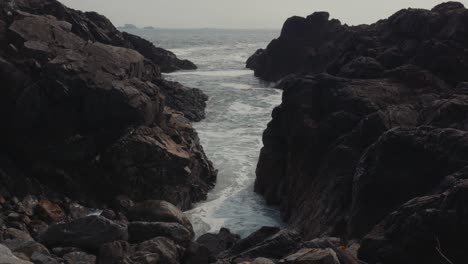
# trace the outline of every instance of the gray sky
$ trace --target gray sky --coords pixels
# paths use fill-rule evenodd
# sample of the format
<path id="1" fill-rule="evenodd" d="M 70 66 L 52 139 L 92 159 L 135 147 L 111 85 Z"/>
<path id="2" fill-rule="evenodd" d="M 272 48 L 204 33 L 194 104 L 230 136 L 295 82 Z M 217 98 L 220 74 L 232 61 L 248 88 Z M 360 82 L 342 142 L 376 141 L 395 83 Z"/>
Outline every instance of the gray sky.
<path id="1" fill-rule="evenodd" d="M 315 11 L 329 11 L 332 17 L 340 19 L 343 23 L 354 24 L 371 23 L 386 17 L 403 8 L 411 7 L 430 8 L 444 1 L 440 0 L 132 0 L 59 0 L 71 8 L 87 11 L 96 11 L 108 17 L 114 24 L 119 26 L 129 22 L 138 26 L 150 26 L 170 28 L 281 28 L 285 19 L 293 15 L 305 16 Z M 468 7 L 468 0 L 460 1 Z"/>

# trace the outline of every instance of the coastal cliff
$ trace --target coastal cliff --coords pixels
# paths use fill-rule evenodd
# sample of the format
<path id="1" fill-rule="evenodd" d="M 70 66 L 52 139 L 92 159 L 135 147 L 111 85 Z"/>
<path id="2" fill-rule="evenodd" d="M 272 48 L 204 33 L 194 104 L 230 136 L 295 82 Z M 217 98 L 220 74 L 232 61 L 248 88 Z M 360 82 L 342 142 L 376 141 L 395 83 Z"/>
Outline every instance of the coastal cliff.
<path id="1" fill-rule="evenodd" d="M 247 62 L 247 66 L 255 70 L 256 75 L 266 80 L 281 80 L 277 86 L 284 90 L 282 102 L 273 112 L 271 121 L 263 136 L 264 145 L 258 163 L 255 191 L 263 195 L 269 204 L 278 205 L 290 227 L 300 232 L 308 239 L 331 236 L 340 238 L 345 247 L 356 241 L 361 244 L 358 257 L 367 263 L 443 263 L 445 257 L 456 263 L 468 262 L 464 240 L 468 229 L 468 218 L 466 205 L 468 153 L 468 63 L 468 11 L 461 3 L 449 2 L 436 6 L 432 10 L 406 9 L 372 25 L 347 26 L 334 19 L 330 20 L 327 12 L 315 13 L 306 18 L 294 17 L 287 20 L 279 38 L 271 42 L 266 49 L 257 51 Z"/>

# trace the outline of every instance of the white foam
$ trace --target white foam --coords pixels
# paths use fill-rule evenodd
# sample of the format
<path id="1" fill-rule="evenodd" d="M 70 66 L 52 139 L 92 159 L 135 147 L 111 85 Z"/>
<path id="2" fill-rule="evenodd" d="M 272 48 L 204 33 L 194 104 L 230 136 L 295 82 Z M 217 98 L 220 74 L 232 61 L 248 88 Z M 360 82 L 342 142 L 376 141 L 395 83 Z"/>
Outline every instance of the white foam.
<path id="1" fill-rule="evenodd" d="M 234 77 L 248 75 L 252 74 L 252 70 L 224 70 L 222 71 L 182 71 L 166 74 L 169 76 L 193 75 L 203 76 L 216 77 Z"/>

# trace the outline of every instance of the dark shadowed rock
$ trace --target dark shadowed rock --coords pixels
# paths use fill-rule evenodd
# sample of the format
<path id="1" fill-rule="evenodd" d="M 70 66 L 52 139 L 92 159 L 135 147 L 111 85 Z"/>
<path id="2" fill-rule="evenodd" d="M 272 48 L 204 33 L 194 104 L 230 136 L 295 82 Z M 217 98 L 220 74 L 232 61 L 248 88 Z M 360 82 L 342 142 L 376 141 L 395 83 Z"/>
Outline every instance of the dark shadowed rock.
<path id="1" fill-rule="evenodd" d="M 67 264 L 95 264 L 96 262 L 96 257 L 83 252 L 71 252 L 73 253 L 69 253 L 63 256 L 63 258 Z"/>
<path id="2" fill-rule="evenodd" d="M 218 234 L 212 234 L 208 233 L 201 236 L 195 241 L 209 249 L 211 253 L 215 256 L 222 252 L 231 248 L 240 238 L 240 236 L 236 234 L 232 234 L 229 230 L 225 228 L 221 228 Z"/>
<path id="3" fill-rule="evenodd" d="M 359 258 L 370 263 L 409 263 L 422 262 L 431 264 L 446 262 L 448 258 L 452 263 L 465 263 L 468 259 L 464 242 L 467 234 L 466 209 L 464 205 L 467 195 L 468 185 L 465 179 L 468 173 L 466 168 L 448 177 L 447 181 L 452 182 L 447 189 L 442 183 L 439 194 L 414 198 L 400 207 L 390 214 L 365 237 L 359 251 Z"/>
<path id="4" fill-rule="evenodd" d="M 123 38 L 132 44 L 133 48 L 139 52 L 154 63 L 161 66 L 161 72 L 171 72 L 179 70 L 190 70 L 197 69 L 195 64 L 187 60 L 179 60 L 174 53 L 154 46 L 152 43 L 140 37 L 124 32 L 122 32 Z"/>
<path id="5" fill-rule="evenodd" d="M 12 253 L 10 249 L 9 249 L 5 246 L 1 244 L 0 245 L 0 263 L 11 264 L 31 264 L 32 262 L 22 260 L 18 258 Z"/>
<path id="6" fill-rule="evenodd" d="M 65 214 L 62 209 L 58 205 L 51 202 L 47 200 L 40 200 L 38 203 L 37 209 L 39 214 L 47 221 L 54 222 L 58 222 L 64 220 L 65 216 Z"/>
<path id="7" fill-rule="evenodd" d="M 133 49 L 133 45 L 118 32 L 106 18 L 91 12 L 84 13 L 69 9 L 54 0 L 40 1 L 15 1 L 14 6 L 2 2 L 0 19 L 3 23 L 0 32 L 9 47 L 0 53 L 0 77 L 5 87 L 1 93 L 0 120 L 12 125 L 1 133 L 5 147 L 4 159 L 8 167 L 7 173 L 1 175 L 5 183 L 3 187 L 6 191 L 13 190 L 17 194 L 64 194 L 77 200 L 108 200 L 118 195 L 126 195 L 133 200 L 162 199 L 170 201 L 184 209 L 190 208 L 192 203 L 204 199 L 216 179 L 216 172 L 203 152 L 197 135 L 189 121 L 203 119 L 206 96 L 201 91 L 162 81 L 158 65 Z M 113 162 L 135 162 L 133 167 L 117 167 Z M 44 213 L 44 220 L 51 222 L 59 221 L 60 217 L 52 219 Z M 174 158 L 174 152 L 185 152 L 182 159 Z M 124 155 L 121 147 L 127 147 L 135 151 Z M 170 55 L 167 51 L 156 49 L 162 57 Z M 154 180 L 148 175 L 162 175 Z M 139 131 L 138 135 L 132 137 L 133 131 Z M 141 192 L 135 191 L 143 187 L 147 189 Z M 141 156 L 153 157 L 151 161 Z M 178 60 L 172 54 L 170 60 Z M 128 182 L 142 184 L 134 186 Z"/>
<path id="8" fill-rule="evenodd" d="M 191 232 L 193 232 L 193 228 L 190 222 L 183 212 L 173 205 L 169 203 L 164 201 L 153 200 L 149 200 L 144 202 L 136 204 L 128 210 L 128 216 L 131 221 L 159 222 L 178 223 L 185 227 Z"/>
<path id="9" fill-rule="evenodd" d="M 129 243 L 125 241 L 115 241 L 113 242 L 107 243 L 101 246 L 100 250 L 99 251 L 99 263 L 106 264 L 111 264 L 118 263 L 126 258 L 131 250 L 131 247 Z"/>
<path id="10" fill-rule="evenodd" d="M 252 260 L 259 257 L 263 257 L 273 259 L 281 259 L 294 251 L 299 249 L 301 237 L 295 231 L 287 230 L 276 231 L 275 233 L 271 234 L 272 229 L 263 228 L 248 237 L 239 241 L 230 249 L 221 253 L 218 257 L 221 259 L 242 260 Z"/>
<path id="11" fill-rule="evenodd" d="M 355 254 L 363 238 L 358 257 L 367 263 L 417 263 L 466 262 L 467 255 L 462 248 L 466 227 L 464 222 L 466 207 L 458 202 L 464 195 L 463 181 L 468 163 L 467 149 L 466 80 L 466 57 L 468 12 L 461 3 L 447 2 L 430 10 L 418 9 L 406 9 L 374 24 L 349 27 L 335 24 L 325 15 L 315 15 L 314 19 L 294 17 L 287 20 L 280 38 L 271 42 L 267 49 L 255 55 L 250 62 L 260 77 L 269 80 L 283 79 L 277 86 L 284 90 L 282 104 L 273 111 L 273 118 L 263 135 L 264 146 L 261 152 L 256 173 L 255 191 L 263 195 L 268 203 L 279 205 L 286 221 L 308 239 L 316 239 L 314 248 L 332 248 L 341 263 L 356 263 Z M 325 60 L 310 55 L 318 46 L 322 52 L 330 51 Z M 339 238 L 339 244 L 319 241 L 331 236 Z M 326 30 L 326 34 L 317 34 L 319 29 Z"/>
<path id="12" fill-rule="evenodd" d="M 138 259 L 147 256 L 148 252 L 151 252 L 151 254 L 156 254 L 159 261 L 156 263 L 178 264 L 180 261 L 180 254 L 179 249 L 172 240 L 163 237 L 159 237 L 142 243 L 137 245 L 134 249 L 136 253 L 133 254 L 131 258 L 134 259 Z"/>
<path id="13" fill-rule="evenodd" d="M 305 249 L 302 249 L 295 253 L 283 259 L 281 263 L 294 264 L 340 264 L 340 263 L 336 254 L 332 249 L 328 248 L 324 249 L 309 248 Z"/>
<path id="14" fill-rule="evenodd" d="M 43 243 L 50 247 L 61 246 L 76 247 L 84 249 L 97 250 L 104 244 L 108 242 L 125 239 L 128 237 L 126 227 L 120 225 L 100 216 L 90 216 L 67 223 L 52 225 L 40 238 Z"/>
<path id="15" fill-rule="evenodd" d="M 182 225 L 178 223 L 151 222 L 150 222 L 132 222 L 128 225 L 129 241 L 132 243 L 139 243 L 158 237 L 166 237 L 171 239 L 178 243 L 183 245 L 187 245 L 193 238 L 193 231 L 190 231 Z"/>
<path id="16" fill-rule="evenodd" d="M 457 83 L 467 79 L 462 73 L 468 66 L 465 60 L 458 60 L 459 55 L 464 58 L 467 56 L 463 48 L 467 43 L 466 37 L 468 12 L 460 2 L 449 2 L 438 5 L 431 10 L 417 9 L 405 9 L 396 13 L 386 20 L 382 20 L 370 25 L 349 26 L 340 24 L 337 20 L 329 19 L 329 14 L 325 12 L 317 12 L 305 18 L 299 17 L 291 17 L 285 22 L 280 37 L 272 41 L 265 50 L 256 53 L 249 58 L 247 67 L 255 70 L 255 74 L 265 80 L 276 81 L 290 74 L 307 72 L 313 74 L 325 72 L 356 78 L 371 78 L 378 77 L 383 70 L 382 65 L 389 69 L 408 63 L 415 64 L 431 71 L 446 81 Z M 383 65 L 377 64 L 376 59 Z M 362 58 L 367 58 L 365 62 Z M 374 61 L 370 62 L 371 57 Z"/>
<path id="17" fill-rule="evenodd" d="M 195 264 L 212 263 L 216 260 L 215 256 L 212 253 L 207 247 L 196 242 L 192 242 L 186 249 L 184 255 L 184 259 L 183 257 L 182 263 L 187 264 Z"/>

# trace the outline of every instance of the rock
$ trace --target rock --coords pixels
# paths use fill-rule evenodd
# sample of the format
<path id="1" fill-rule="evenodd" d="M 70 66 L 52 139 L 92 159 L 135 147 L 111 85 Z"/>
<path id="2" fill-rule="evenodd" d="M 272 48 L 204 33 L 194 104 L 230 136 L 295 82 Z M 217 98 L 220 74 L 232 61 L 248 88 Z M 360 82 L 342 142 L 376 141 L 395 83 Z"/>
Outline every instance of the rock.
<path id="1" fill-rule="evenodd" d="M 128 225 L 129 241 L 132 243 L 139 243 L 158 237 L 166 237 L 171 239 L 178 243 L 183 244 L 188 244 L 194 237 L 193 233 L 180 224 L 178 223 L 151 222 L 132 222 Z"/>
<path id="2" fill-rule="evenodd" d="M 289 74 L 297 72 L 307 72 L 320 73 L 326 70 L 327 66 L 336 60 L 344 49 L 344 43 L 351 38 L 352 33 L 347 26 L 342 26 L 338 20 L 328 20 L 329 13 L 323 12 L 319 12 L 313 14 L 306 18 L 298 17 L 291 17 L 284 24 L 280 37 L 272 41 L 265 50 L 256 52 L 253 56 L 249 58 L 247 66 L 255 71 L 255 75 L 267 81 L 276 81 Z"/>
<path id="3" fill-rule="evenodd" d="M 98 250 L 100 246 L 106 243 L 123 239 L 124 241 L 128 236 L 126 227 L 113 222 L 112 221 L 100 216 L 90 216 L 75 220 L 69 223 L 58 224 L 50 226 L 48 230 L 40 237 L 41 241 L 46 245 L 50 247 L 64 246 L 69 247 L 77 247 L 83 249 Z"/>
<path id="4" fill-rule="evenodd" d="M 274 264 L 276 263 L 271 260 L 266 258 L 255 258 L 257 259 L 253 260 L 251 264 Z"/>
<path id="5" fill-rule="evenodd" d="M 35 252 L 31 257 L 31 261 L 36 264 L 59 264 L 63 263 L 62 261 L 49 255 L 50 254 L 45 254 L 37 252 Z"/>
<path id="6" fill-rule="evenodd" d="M 212 253 L 207 247 L 196 242 L 191 242 L 189 246 L 186 248 L 182 262 L 182 263 L 187 264 L 195 264 L 212 263 L 216 260 L 215 256 Z"/>
<path id="7" fill-rule="evenodd" d="M 70 204 L 68 209 L 72 218 L 73 219 L 77 219 L 85 217 L 95 212 L 94 210 L 87 208 L 81 205 L 76 203 L 71 203 L 73 204 Z"/>
<path id="8" fill-rule="evenodd" d="M 175 223 L 179 223 L 192 233 L 193 233 L 193 228 L 190 222 L 183 212 L 173 205 L 169 203 L 164 201 L 154 200 L 149 200 L 144 202 L 136 204 L 128 210 L 128 216 L 131 221 L 160 222 Z"/>
<path id="9" fill-rule="evenodd" d="M 116 213 L 112 210 L 108 209 L 102 211 L 101 216 L 105 217 L 106 218 L 111 220 L 115 220 L 117 217 Z"/>
<path id="10" fill-rule="evenodd" d="M 259 257 L 263 257 L 273 259 L 279 259 L 286 256 L 299 248 L 300 244 L 300 237 L 298 233 L 290 230 L 282 230 L 268 236 L 264 236 L 270 231 L 263 228 L 243 240 L 241 240 L 229 250 L 225 251 L 218 255 L 218 259 L 244 260 L 247 259 L 251 260 Z"/>
<path id="11" fill-rule="evenodd" d="M 376 59 L 369 57 L 358 57 L 342 67 L 338 75 L 341 76 L 350 78 L 371 79 L 380 77 L 383 75 L 384 69 L 380 63 Z"/>
<path id="12" fill-rule="evenodd" d="M 173 264 L 178 264 L 180 261 L 180 255 L 179 250 L 172 240 L 163 237 L 159 237 L 139 244 L 134 248 L 135 252 L 130 259 L 136 259 L 139 264 L 138 259 L 151 257 L 151 258 L 158 260 L 162 263 Z M 148 257 L 148 252 L 153 253 Z M 154 263 L 153 261 L 148 263 Z"/>
<path id="13" fill-rule="evenodd" d="M 37 240 L 48 228 L 49 226 L 44 222 L 40 220 L 33 220 L 29 225 L 29 230 L 32 237 Z"/>
<path id="14" fill-rule="evenodd" d="M 229 229 L 221 228 L 218 234 L 205 234 L 199 237 L 196 242 L 204 246 L 209 249 L 211 253 L 215 256 L 222 252 L 231 248 L 240 238 L 240 236 L 236 234 L 232 234 Z"/>
<path id="15" fill-rule="evenodd" d="M 457 83 L 466 79 L 461 70 L 468 66 L 464 61 L 457 61 L 456 56 L 466 56 L 463 50 L 466 40 L 463 36 L 468 30 L 463 22 L 468 15 L 462 3 L 454 2 L 447 2 L 434 7 L 431 11 L 420 9 L 404 9 L 394 14 L 386 20 L 382 20 L 370 25 L 362 25 L 354 26 L 342 25 L 338 20 L 330 19 L 328 12 L 317 12 L 305 18 L 299 17 L 291 17 L 285 23 L 280 37 L 272 41 L 265 50 L 259 51 L 249 58 L 247 66 L 255 71 L 256 76 L 269 81 L 277 81 L 290 74 L 299 73 L 305 73 L 316 74 L 326 72 L 331 74 L 356 78 L 374 78 L 379 77 L 384 69 L 376 60 L 382 63 L 385 67 L 392 68 L 411 63 L 420 66 L 433 72 L 444 80 Z"/>
<path id="16" fill-rule="evenodd" d="M 12 228 L 8 228 L 4 231 L 3 232 L 3 238 L 6 240 L 14 240 L 29 241 L 33 241 L 32 237 L 26 232 L 24 231 Z"/>
<path id="17" fill-rule="evenodd" d="M 205 113 L 206 103 L 208 100 L 208 96 L 198 89 L 186 87 L 179 83 L 165 80 L 161 79 L 162 80 L 155 80 L 154 83 L 159 87 L 161 92 L 165 97 L 165 103 L 171 108 L 184 114 L 184 117 L 191 121 L 197 122 L 203 120 L 205 117 Z"/>
<path id="18" fill-rule="evenodd" d="M 140 37 L 124 32 L 123 34 L 124 39 L 131 43 L 134 49 L 153 62 L 161 67 L 161 71 L 166 73 L 175 71 L 180 70 L 192 70 L 197 69 L 197 66 L 193 63 L 187 60 L 179 60 L 174 53 L 154 46 L 152 43 Z"/>
<path id="19" fill-rule="evenodd" d="M 465 8 L 463 4 L 459 2 L 448 1 L 448 2 L 443 3 L 438 5 L 434 7 L 431 11 L 436 12 L 446 12 Z"/>
<path id="20" fill-rule="evenodd" d="M 67 254 L 69 253 L 78 252 L 80 251 L 80 249 L 75 247 L 56 247 L 51 250 L 52 253 L 57 256 L 62 257 Z"/>
<path id="21" fill-rule="evenodd" d="M 93 12 L 82 12 L 70 9 L 55 0 L 35 1 L 17 0 L 13 9 L 8 3 L 2 3 L 1 9 L 8 13 L 0 12 L 0 45 L 5 48 L 0 53 L 0 79 L 5 86 L 0 95 L 0 120 L 11 125 L 2 133 L 5 150 L 1 153 L 2 181 L 1 193 L 6 196 L 11 193 L 23 197 L 33 194 L 41 194 L 43 198 L 54 197 L 54 203 L 64 197 L 69 197 L 83 204 L 97 204 L 102 205 L 118 195 L 140 200 L 156 199 L 167 200 L 184 209 L 190 208 L 193 203 L 204 199 L 216 180 L 216 172 L 204 153 L 195 130 L 191 127 L 190 120 L 200 120 L 204 115 L 207 97 L 201 91 L 163 80 L 159 69 L 177 64 L 179 68 L 190 67 L 189 62 L 179 60 L 170 52 L 160 49 L 137 37 L 129 36 L 133 41 L 128 40 L 105 17 Z M 60 213 L 51 220 L 51 211 L 43 213 L 48 223 L 63 220 Z M 31 208 L 21 208 L 18 212 L 30 215 Z M 133 163 L 131 167 L 115 166 L 125 162 Z M 136 51 L 137 45 L 139 50 L 148 49 L 148 53 L 143 55 Z M 68 203 L 57 202 L 66 212 Z M 160 66 L 153 63 L 158 55 Z M 134 152 L 125 153 L 127 147 Z M 21 221 L 15 221 L 14 225 L 19 226 Z M 141 159 L 142 155 L 152 160 Z"/>
<path id="22" fill-rule="evenodd" d="M 35 207 L 37 206 L 38 202 L 37 198 L 33 196 L 29 195 L 25 197 L 24 197 L 22 201 L 22 207 L 20 211 L 18 212 L 24 213 L 29 216 L 32 216 L 34 213 Z"/>
<path id="23" fill-rule="evenodd" d="M 0 245 L 0 263 L 11 264 L 32 264 L 32 262 L 22 260 L 18 258 L 5 246 L 1 244 Z"/>
<path id="24" fill-rule="evenodd" d="M 33 241 L 25 241 L 19 242 L 11 241 L 7 242 L 5 241 L 6 245 L 16 254 L 17 253 L 21 253 L 25 255 L 28 259 L 31 259 L 34 253 L 40 253 L 45 255 L 49 255 L 49 252 L 47 248 L 41 244 L 37 242 Z"/>
<path id="25" fill-rule="evenodd" d="M 466 208 L 463 203 L 466 198 L 468 187 L 466 177 L 468 173 L 468 166 L 450 176 L 437 188 L 438 192 L 432 195 L 417 197 L 404 204 L 391 213 L 368 234 L 364 238 L 357 256 L 364 261 L 372 263 L 414 263 L 420 261 L 431 264 L 443 262 L 449 260 L 454 263 L 465 263 L 468 259 L 464 249 L 463 242 L 466 236 Z"/>
<path id="26" fill-rule="evenodd" d="M 263 135 L 264 146 L 261 151 L 256 173 L 255 191 L 264 196 L 268 204 L 279 206 L 288 227 L 302 233 L 305 240 L 318 239 L 304 244 L 319 250 L 332 249 L 341 263 L 356 263 L 356 251 L 361 260 L 367 263 L 441 263 L 445 255 L 453 263 L 467 262 L 467 255 L 461 247 L 464 234 L 464 212 L 466 206 L 458 204 L 458 199 L 464 196 L 462 181 L 466 178 L 467 154 L 466 75 L 462 74 L 468 67 L 465 59 L 468 42 L 466 38 L 468 11 L 461 3 L 451 2 L 439 5 L 432 10 L 406 9 L 372 25 L 348 26 L 329 19 L 326 14 L 318 14 L 308 18 L 294 17 L 287 20 L 280 37 L 272 41 L 265 50 L 255 54 L 249 63 L 255 67 L 256 75 L 266 80 L 281 80 L 277 86 L 284 91 L 281 105 L 273 110 L 272 119 Z M 240 256 L 239 261 L 250 261 L 249 256 L 243 260 L 243 252 L 255 250 L 259 246 L 250 246 L 234 255 Z M 336 237 L 336 243 L 327 237 Z"/>
<path id="27" fill-rule="evenodd" d="M 326 249 L 302 249 L 298 251 L 298 252 L 294 254 L 289 256 L 282 260 L 282 263 L 299 264 L 341 264 L 335 252 L 332 249 L 328 248 Z"/>
<path id="28" fill-rule="evenodd" d="M 131 250 L 130 244 L 128 242 L 124 241 L 115 241 L 113 242 L 107 243 L 101 246 L 100 250 L 99 251 L 99 262 L 97 263 L 107 264 L 111 264 L 118 263 L 124 259 L 130 254 Z"/>
<path id="29" fill-rule="evenodd" d="M 51 202 L 47 200 L 40 200 L 37 208 L 38 212 L 46 221 L 53 222 L 58 222 L 64 220 L 65 216 L 65 214 L 62 209 L 58 205 Z"/>
<path id="30" fill-rule="evenodd" d="M 317 238 L 303 243 L 303 247 L 310 248 L 318 248 L 323 249 L 328 248 L 332 246 L 339 247 L 341 243 L 340 238 L 326 237 L 324 238 Z"/>
<path id="31" fill-rule="evenodd" d="M 382 135 L 375 144 L 371 146 L 363 156 L 357 168 L 357 172 L 354 177 L 354 193 L 352 211 L 349 224 L 349 228 L 356 238 L 363 236 L 371 230 L 373 226 L 400 205 L 413 198 L 424 195 L 434 189 L 450 173 L 461 169 L 468 164 L 468 151 L 468 132 L 449 129 L 437 129 L 429 128 L 409 129 L 397 128 L 389 131 Z M 385 192 L 385 190 L 394 189 L 398 188 L 398 192 Z M 450 155 L 446 152 L 450 150 Z M 396 157 L 395 153 L 400 153 Z"/>
<path id="32" fill-rule="evenodd" d="M 96 257 L 92 255 L 87 254 L 83 252 L 71 252 L 73 253 L 69 253 L 63 256 L 63 258 L 67 264 L 95 264 L 96 262 Z"/>
<path id="33" fill-rule="evenodd" d="M 261 243 L 267 239 L 268 238 L 273 236 L 279 232 L 280 232 L 280 228 L 274 227 L 263 227 L 251 234 L 247 237 L 243 239 L 237 241 L 237 243 L 226 252 L 223 253 L 222 256 L 232 256 L 241 254 L 241 253 L 250 249 Z"/>

